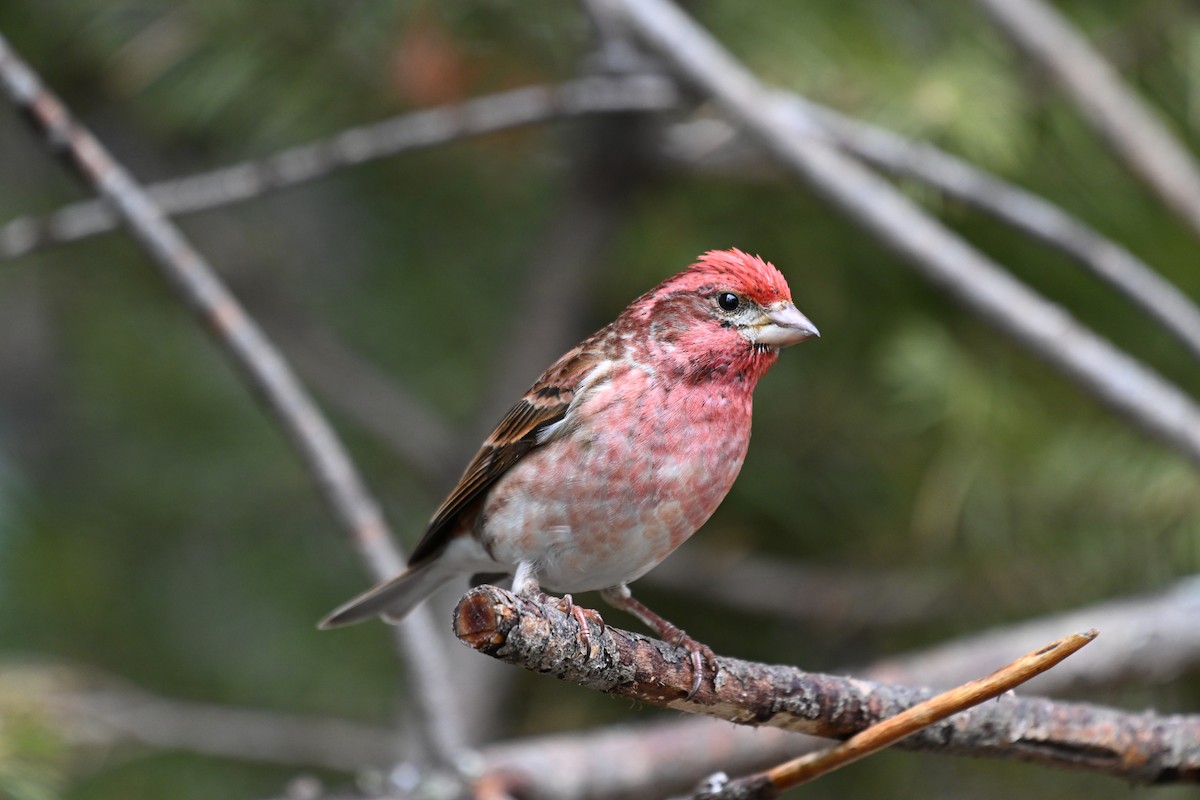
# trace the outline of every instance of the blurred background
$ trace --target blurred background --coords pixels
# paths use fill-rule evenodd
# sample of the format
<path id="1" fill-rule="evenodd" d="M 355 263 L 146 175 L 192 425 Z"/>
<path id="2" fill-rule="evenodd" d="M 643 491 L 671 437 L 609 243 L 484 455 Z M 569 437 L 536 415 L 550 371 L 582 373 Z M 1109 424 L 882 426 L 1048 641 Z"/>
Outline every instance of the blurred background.
<path id="1" fill-rule="evenodd" d="M 876 240 L 768 163 L 694 169 L 661 156 L 658 135 L 689 110 L 673 114 L 569 119 L 402 153 L 286 190 L 180 218 L 182 227 L 289 358 L 330 415 L 407 549 L 496 418 L 552 359 L 704 250 L 737 246 L 776 263 L 823 338 L 787 352 L 757 390 L 753 443 L 742 476 L 715 517 L 684 549 L 635 587 L 639 598 L 723 654 L 833 671 L 1008 623 L 1163 588 L 1200 568 L 1200 494 L 1195 466 L 1139 431 L 905 267 Z M 126 236 L 111 233 L 0 262 L 0 796 L 17 799 L 270 798 L 302 772 L 337 787 L 357 779 L 321 765 L 221 758 L 105 730 L 79 730 L 46 711 L 46 696 L 99 685 L 200 704 L 341 719 L 392 728 L 411 705 L 410 688 L 382 625 L 319 633 L 314 621 L 370 582 L 295 455 L 234 371 Z M 574 4 L 473 1 L 244 3 L 231 0 L 4 0 L 0 31 L 141 181 L 158 181 L 260 156 L 399 113 L 580 75 L 593 55 L 587 19 Z M 1195 238 L 1111 157 L 1093 130 L 971 3 L 711 2 L 691 4 L 695 16 L 763 79 L 868 121 L 925 140 L 1044 196 L 1141 256 L 1193 298 L 1200 295 Z M 1056 253 L 930 189 L 904 183 L 911 197 L 1032 286 L 1195 395 L 1200 375 L 1186 351 L 1125 301 Z M 1194 145 L 1200 121 L 1200 8 L 1164 2 L 1056 4 L 1183 138 Z M 891 752 L 807 788 L 811 797 L 911 794 L 964 797 L 1130 797 L 1121 781 L 1007 764 Z M 476 733 L 481 741 L 663 716 L 469 654 L 447 635 L 446 648 L 473 683 L 492 688 Z M 0 109 L 0 223 L 87 197 L 9 109 Z M 1200 707 L 1200 675 L 1193 669 L 1156 685 L 1107 686 L 1086 700 L 1184 714 Z M 782 583 L 722 584 L 726 574 L 778 566 Z M 462 586 L 434 601 L 441 625 Z"/>

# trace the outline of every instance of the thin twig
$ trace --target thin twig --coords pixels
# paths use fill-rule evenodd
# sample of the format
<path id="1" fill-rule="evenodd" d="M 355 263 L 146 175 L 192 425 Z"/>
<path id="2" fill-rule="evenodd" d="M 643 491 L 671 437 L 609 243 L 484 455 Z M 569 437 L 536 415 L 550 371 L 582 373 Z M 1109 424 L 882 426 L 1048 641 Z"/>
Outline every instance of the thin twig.
<path id="1" fill-rule="evenodd" d="M 1137 94 L 1125 86 L 1119 75 L 1073 26 L 1066 18 L 1042 0 L 977 0 L 1006 35 L 1058 83 L 1119 158 L 1178 215 L 1189 225 L 1194 233 L 1200 235 L 1200 168 L 1189 151 Z"/>
<path id="2" fill-rule="evenodd" d="M 62 102 L 44 87 L 36 73 L 15 54 L 4 37 L 0 35 L 0 82 L 9 96 L 55 152 L 65 156 L 78 175 L 109 204 L 170 285 L 203 324 L 262 400 L 313 476 L 320 491 L 372 574 L 379 579 L 390 577 L 404 564 L 377 504 L 369 494 L 345 448 L 282 357 L 204 259 L 128 173 L 87 129 L 74 120 Z M 430 750 L 442 763 L 453 763 L 462 736 L 454 727 L 459 721 L 446 672 L 442 666 L 431 616 L 421 614 L 410 618 L 396 644 L 424 690 L 416 693 L 422 701 Z"/>
<path id="3" fill-rule="evenodd" d="M 583 641 L 575 616 L 563 612 L 557 601 L 537 602 L 491 586 L 480 586 L 465 594 L 455 613 L 455 632 L 466 645 L 503 661 L 618 697 L 684 712 L 713 716 L 740 724 L 763 725 L 842 740 L 933 696 L 932 690 L 911 688 L 754 663 L 717 656 L 715 672 L 707 672 L 698 692 L 689 699 L 693 668 L 688 653 L 665 643 L 612 627 L 590 623 L 590 644 Z M 1013 696 L 985 705 L 934 724 L 897 744 L 902 749 L 1018 760 L 1153 783 L 1200 782 L 1200 716 L 1165 716 L 1129 713 L 1103 707 Z"/>
<path id="4" fill-rule="evenodd" d="M 594 114 L 669 110 L 680 102 L 673 81 L 659 76 L 637 75 L 619 77 L 589 76 L 550 86 L 531 86 L 475 98 L 463 103 L 399 115 L 376 123 L 345 129 L 326 139 L 293 147 L 259 160 L 252 160 L 148 186 L 151 198 L 168 215 L 187 214 L 254 198 L 266 193 L 312 181 L 342 169 L 416 149 L 442 145 L 460 139 L 527 125 Z M 66 243 L 115 229 L 120 222 L 108 205 L 97 199 L 71 204 L 43 218 L 25 216 L 12 220 L 0 228 L 0 260 L 12 259 L 48 245 Z"/>
<path id="5" fill-rule="evenodd" d="M 705 800 L 765 800 L 804 783 L 809 782 L 891 746 L 942 720 L 1008 692 L 1061 662 L 1095 639 L 1098 632 L 1091 630 L 1085 633 L 1069 635 L 1026 655 L 985 677 L 944 692 L 919 703 L 852 736 L 843 742 L 822 751 L 803 755 L 758 774 L 731 781 L 715 791 L 705 790 L 696 795 Z"/>
<path id="6" fill-rule="evenodd" d="M 770 102 L 770 94 L 751 73 L 702 28 L 668 0 L 609 0 L 647 43 L 662 55 L 686 80 L 714 99 L 724 113 L 745 129 L 780 162 L 898 253 L 910 266 L 1080 384 L 1087 391 L 1200 465 L 1200 409 L 1184 392 L 1074 319 L 1061 307 L 1046 300 L 923 211 L 883 179 L 817 137 L 800 137 Z"/>

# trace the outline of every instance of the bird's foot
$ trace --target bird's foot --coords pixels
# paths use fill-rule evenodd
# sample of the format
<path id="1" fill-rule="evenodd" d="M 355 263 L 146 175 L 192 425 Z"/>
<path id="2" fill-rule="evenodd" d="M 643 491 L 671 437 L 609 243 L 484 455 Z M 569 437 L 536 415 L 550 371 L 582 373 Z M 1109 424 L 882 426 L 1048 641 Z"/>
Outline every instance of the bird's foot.
<path id="1" fill-rule="evenodd" d="M 620 585 L 602 591 L 602 595 L 608 603 L 633 615 L 641 621 L 665 642 L 675 647 L 681 647 L 688 651 L 692 665 L 693 679 L 685 699 L 692 700 L 698 692 L 703 680 L 705 662 L 711 667 L 714 678 L 719 671 L 719 666 L 714 652 L 710 647 L 692 638 L 684 631 L 653 611 L 633 597 L 627 586 Z"/>
<path id="2" fill-rule="evenodd" d="M 565 614 L 572 616 L 579 626 L 579 637 L 585 647 L 589 659 L 595 656 L 597 652 L 591 633 L 589 622 L 595 622 L 603 635 L 607 625 L 598 611 L 575 604 L 570 594 L 565 594 L 560 598 L 554 598 L 543 592 L 529 570 L 519 570 L 514 579 L 514 593 L 523 598 L 546 604 L 555 605 Z"/>
<path id="3" fill-rule="evenodd" d="M 683 630 L 663 619 L 664 627 L 656 632 L 664 641 L 673 646 L 682 648 L 688 651 L 693 669 L 693 681 L 685 699 L 692 700 L 699 691 L 703 677 L 705 664 L 711 667 L 714 677 L 719 669 L 714 651 L 707 645 L 694 639 Z"/>
<path id="4" fill-rule="evenodd" d="M 595 649 L 589 623 L 594 622 L 599 626 L 601 635 L 606 631 L 606 624 L 598 611 L 575 604 L 570 594 L 565 594 L 558 601 L 558 606 L 563 613 L 568 614 L 574 617 L 579 627 L 579 636 L 586 648 L 588 659 L 593 658 L 597 653 Z"/>

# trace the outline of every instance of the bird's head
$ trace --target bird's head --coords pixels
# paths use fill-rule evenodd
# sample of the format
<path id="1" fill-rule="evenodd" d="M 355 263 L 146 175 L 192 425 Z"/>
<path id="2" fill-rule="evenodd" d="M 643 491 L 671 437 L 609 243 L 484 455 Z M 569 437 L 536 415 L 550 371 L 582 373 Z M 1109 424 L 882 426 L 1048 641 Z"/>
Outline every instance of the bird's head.
<path id="1" fill-rule="evenodd" d="M 819 335 L 817 328 L 792 302 L 790 290 L 782 274 L 770 263 L 736 249 L 706 252 L 691 266 L 660 284 L 637 300 L 627 311 L 649 335 L 652 342 L 699 370 L 728 366 L 740 369 L 753 364 L 758 375 L 772 363 L 779 349 Z"/>

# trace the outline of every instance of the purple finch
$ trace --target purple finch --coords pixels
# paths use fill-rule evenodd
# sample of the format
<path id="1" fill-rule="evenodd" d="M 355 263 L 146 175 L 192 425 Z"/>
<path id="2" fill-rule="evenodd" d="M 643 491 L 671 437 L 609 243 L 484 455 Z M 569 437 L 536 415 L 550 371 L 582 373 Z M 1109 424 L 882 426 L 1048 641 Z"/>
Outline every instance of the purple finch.
<path id="1" fill-rule="evenodd" d="M 403 573 L 344 604 L 320 624 L 325 629 L 380 615 L 390 623 L 399 621 L 444 582 L 462 574 L 511 573 L 516 594 L 539 594 L 541 587 L 560 592 L 601 591 L 607 602 L 636 616 L 665 640 L 688 648 L 695 666 L 694 695 L 702 676 L 701 653 L 711 660 L 711 652 L 633 598 L 626 585 L 651 570 L 704 524 L 729 491 L 741 467 L 749 443 L 753 389 L 783 348 L 819 334 L 815 326 L 794 306 L 784 277 L 768 262 L 735 250 L 707 252 L 695 263 L 638 298 L 613 321 L 556 361 L 501 420 L 435 514 Z M 585 641 L 591 644 L 584 615 L 565 595 L 564 603 L 578 618 Z"/>

